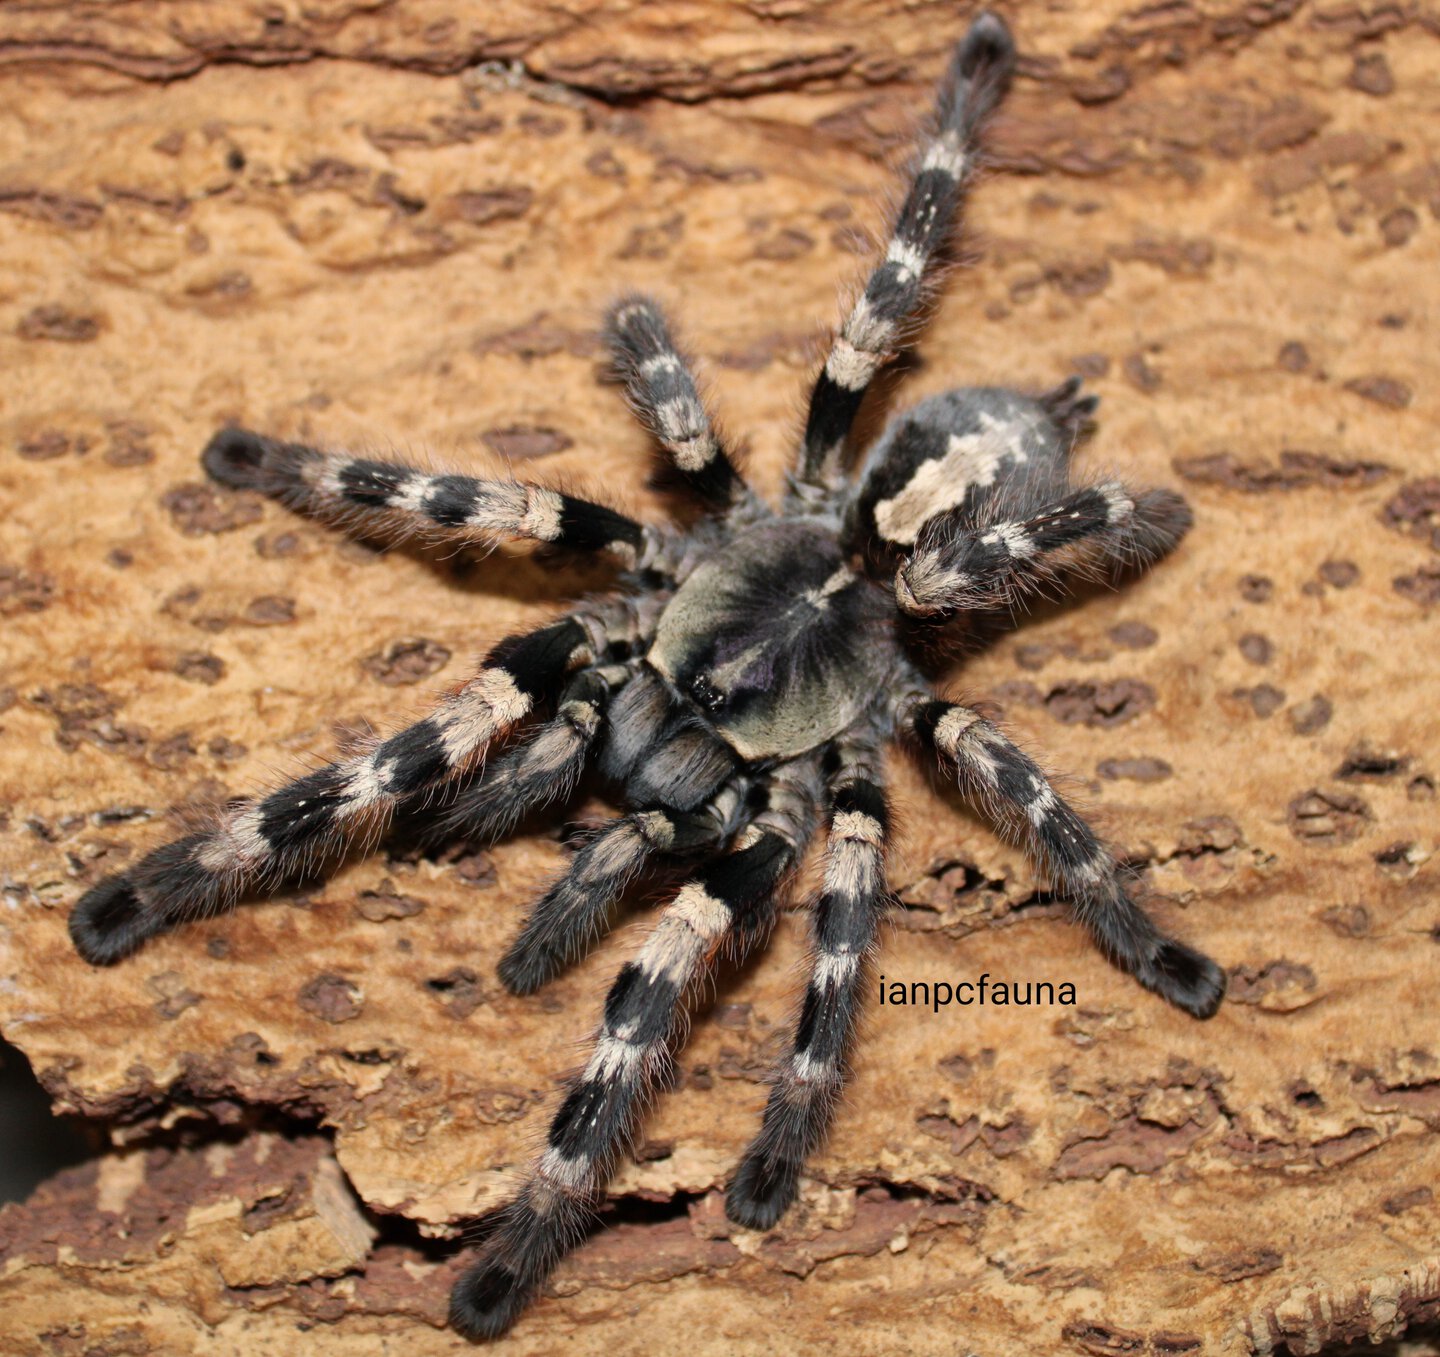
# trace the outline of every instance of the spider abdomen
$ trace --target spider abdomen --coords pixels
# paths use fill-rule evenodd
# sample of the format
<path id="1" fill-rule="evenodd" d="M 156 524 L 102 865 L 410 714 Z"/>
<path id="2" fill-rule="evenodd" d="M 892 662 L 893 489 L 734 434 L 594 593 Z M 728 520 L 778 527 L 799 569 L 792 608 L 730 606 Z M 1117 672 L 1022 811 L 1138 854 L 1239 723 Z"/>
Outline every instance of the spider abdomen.
<path id="1" fill-rule="evenodd" d="M 866 460 L 850 530 L 861 550 L 884 545 L 903 551 L 913 547 L 925 525 L 943 514 L 956 513 L 978 523 L 999 504 L 1011 508 L 1038 502 L 1063 491 L 1068 482 L 1068 456 L 1078 428 L 1094 408 L 1094 399 L 1077 397 L 1078 382 L 1038 399 L 1000 388 L 961 388 L 932 397 L 892 420 Z"/>
<path id="2" fill-rule="evenodd" d="M 792 757 L 833 738 L 855 722 L 889 676 L 896 656 L 892 609 L 881 590 L 849 567 L 833 532 L 806 522 L 775 520 L 756 525 L 724 546 L 689 575 L 661 616 L 647 660 L 706 716 L 723 739 L 745 760 Z"/>

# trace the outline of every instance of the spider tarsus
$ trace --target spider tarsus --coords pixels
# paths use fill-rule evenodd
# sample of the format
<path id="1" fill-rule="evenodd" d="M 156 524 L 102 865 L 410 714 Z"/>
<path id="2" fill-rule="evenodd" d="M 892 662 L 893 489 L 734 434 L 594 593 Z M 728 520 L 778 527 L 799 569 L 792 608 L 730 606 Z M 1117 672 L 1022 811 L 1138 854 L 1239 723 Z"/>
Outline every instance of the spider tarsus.
<path id="1" fill-rule="evenodd" d="M 971 126 L 988 115 L 1007 93 L 1016 65 L 1016 46 L 1008 25 L 1000 16 L 990 11 L 983 11 L 972 23 L 956 49 L 953 68 L 955 76 L 964 85 L 963 94 L 965 122 Z"/>
<path id="2" fill-rule="evenodd" d="M 1002 17 L 993 11 L 985 10 L 975 17 L 959 45 L 957 64 L 962 73 L 970 77 L 989 66 L 1013 66 L 1016 55 L 1015 41 L 1008 25 Z"/>
<path id="3" fill-rule="evenodd" d="M 1039 402 L 1050 419 L 1061 432 L 1067 435 L 1072 445 L 1092 429 L 1101 398 L 1094 394 L 1081 394 L 1082 378 L 1073 375 L 1056 387 L 1040 396 Z"/>
<path id="4" fill-rule="evenodd" d="M 202 465 L 211 478 L 231 488 L 246 489 L 265 489 L 268 483 L 264 462 L 268 440 L 238 427 L 226 427 L 216 432 L 201 454 Z"/>
<path id="5" fill-rule="evenodd" d="M 554 978 L 564 963 L 564 958 L 550 950 L 526 944 L 523 938 L 510 948 L 497 966 L 497 974 L 509 992 L 521 997 L 533 994 Z"/>
<path id="6" fill-rule="evenodd" d="M 1143 984 L 1177 1007 L 1199 1019 L 1208 1019 L 1217 1012 L 1227 987 L 1227 976 L 1223 969 L 1209 957 L 1184 943 L 1166 939 L 1156 950 L 1140 979 Z"/>
<path id="7" fill-rule="evenodd" d="M 1133 530 L 1137 547 L 1147 563 L 1159 559 L 1175 548 L 1194 523 L 1193 513 L 1184 497 L 1171 489 L 1152 489 L 1137 495 Z"/>
<path id="8" fill-rule="evenodd" d="M 74 946 L 84 960 L 95 966 L 110 966 L 132 954 L 150 937 L 162 930 L 151 912 L 147 911 L 128 876 L 116 875 L 105 878 L 82 897 L 69 916 L 68 927 Z"/>
<path id="9" fill-rule="evenodd" d="M 449 1323 L 454 1330 L 471 1341 L 484 1341 L 499 1337 L 510 1329 L 531 1298 L 531 1292 L 515 1273 L 494 1260 L 483 1260 L 465 1272 L 452 1289 L 449 1308 Z"/>
<path id="10" fill-rule="evenodd" d="M 731 1221 L 746 1228 L 763 1231 L 772 1229 L 795 1199 L 801 1166 L 795 1161 L 773 1161 L 760 1155 L 746 1155 L 726 1193 L 726 1214 Z"/>

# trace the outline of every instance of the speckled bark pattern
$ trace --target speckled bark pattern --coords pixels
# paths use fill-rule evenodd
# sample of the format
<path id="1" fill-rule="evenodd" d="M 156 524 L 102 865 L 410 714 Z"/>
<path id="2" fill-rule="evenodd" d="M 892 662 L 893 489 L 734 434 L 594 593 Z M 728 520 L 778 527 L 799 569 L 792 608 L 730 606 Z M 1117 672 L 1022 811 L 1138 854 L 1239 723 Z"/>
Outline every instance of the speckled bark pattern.
<path id="1" fill-rule="evenodd" d="M 113 1120 L 116 1151 L 0 1214 L 0 1351 L 50 1354 L 455 1352 L 441 1324 L 461 1226 L 530 1154 L 608 978 L 645 926 L 643 911 L 536 1001 L 504 995 L 492 971 L 530 896 L 567 858 L 555 833 L 444 861 L 375 856 L 311 892 L 177 932 L 107 973 L 78 961 L 64 919 L 86 885 L 173 833 L 189 807 L 252 789 L 412 715 L 490 643 L 605 578 L 502 555 L 474 565 L 373 552 L 202 478 L 196 455 L 217 424 L 521 472 L 661 512 L 642 482 L 648 447 L 603 372 L 594 333 L 608 298 L 645 286 L 672 303 L 762 487 L 772 492 L 798 433 L 799 401 L 913 124 L 968 9 L 886 0 L 748 2 L 220 3 L 6 7 L 0 18 L 0 875 L 0 1022 L 62 1107 Z M 857 1353 L 1299 1353 L 1436 1319 L 1440 1298 L 1440 925 L 1436 626 L 1440 592 L 1440 22 L 1422 5 L 1185 0 L 1167 6 L 1065 3 L 1011 9 L 1025 61 L 973 205 L 971 253 L 894 399 L 907 403 L 965 381 L 1045 387 L 1079 371 L 1104 398 L 1086 463 L 1185 491 L 1198 522 L 1176 556 L 1126 592 L 1047 612 L 956 674 L 955 692 L 992 701 L 1143 874 L 1163 919 L 1230 969 L 1230 998 L 1207 1026 L 1167 1009 L 1090 953 L 1018 855 L 903 759 L 893 762 L 904 840 L 891 865 L 901 898 L 880 966 L 890 980 L 1071 980 L 1076 1007 L 871 1008 L 848 1103 L 796 1211 L 768 1238 L 727 1225 L 718 1194 L 756 1124 L 797 986 L 806 920 L 788 913 L 767 956 L 721 985 L 680 1058 L 680 1087 L 648 1117 L 640 1160 L 617 1179 L 624 1220 L 569 1260 L 505 1351 L 726 1353 L 834 1341 Z"/>

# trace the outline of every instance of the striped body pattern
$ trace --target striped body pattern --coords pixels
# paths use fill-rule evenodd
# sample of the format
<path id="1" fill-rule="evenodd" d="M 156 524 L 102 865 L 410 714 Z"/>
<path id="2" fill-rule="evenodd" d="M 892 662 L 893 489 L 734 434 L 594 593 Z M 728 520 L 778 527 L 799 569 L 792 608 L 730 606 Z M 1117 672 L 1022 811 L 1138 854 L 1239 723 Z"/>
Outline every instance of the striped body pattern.
<path id="1" fill-rule="evenodd" d="M 540 629 L 503 640 L 419 722 L 216 817 L 86 892 L 69 917 L 76 949 L 96 966 L 121 961 L 155 935 L 314 875 L 375 842 L 397 816 L 421 824 L 432 844 L 495 842 L 542 808 L 565 806 L 587 775 L 600 780 L 622 812 L 594 833 L 532 907 L 497 970 L 511 992 L 529 995 L 576 961 L 607 927 L 617 900 L 639 880 L 669 878 L 669 895 L 641 947 L 612 981 L 585 1064 L 571 1076 L 522 1187 L 497 1213 L 452 1296 L 451 1323 L 468 1338 L 492 1338 L 510 1328 L 581 1234 L 683 1035 L 685 1006 L 721 955 L 742 958 L 765 943 L 785 888 L 817 834 L 824 841 L 807 982 L 755 1136 L 727 1187 L 727 1214 L 739 1225 L 764 1231 L 780 1220 L 835 1116 L 855 1038 L 867 970 L 890 898 L 884 859 L 893 828 L 882 760 L 892 742 L 928 755 L 1033 858 L 1108 959 L 1194 1017 L 1210 1017 L 1222 999 L 1225 975 L 1214 962 L 1156 927 L 1111 853 L 1038 765 L 982 714 L 934 695 L 977 621 L 996 624 L 1030 591 L 1149 565 L 1174 548 L 1190 524 L 1186 504 L 1174 492 L 1075 482 L 1070 458 L 1096 407 L 1072 379 L 1039 396 L 994 387 L 953 389 L 893 418 L 852 475 L 855 420 L 874 376 L 912 340 L 954 236 L 956 214 L 980 161 L 980 133 L 1013 77 L 1015 47 L 1003 21 L 982 13 L 956 48 L 883 255 L 839 326 L 813 387 L 797 457 L 781 504 L 768 504 L 747 485 L 657 302 L 631 295 L 611 308 L 604 334 L 634 410 L 654 436 L 670 479 L 700 511 L 689 527 L 641 523 L 612 508 L 539 485 L 421 469 L 223 429 L 202 454 L 209 475 L 364 535 L 484 548 L 508 541 L 612 558 L 615 585 Z"/>

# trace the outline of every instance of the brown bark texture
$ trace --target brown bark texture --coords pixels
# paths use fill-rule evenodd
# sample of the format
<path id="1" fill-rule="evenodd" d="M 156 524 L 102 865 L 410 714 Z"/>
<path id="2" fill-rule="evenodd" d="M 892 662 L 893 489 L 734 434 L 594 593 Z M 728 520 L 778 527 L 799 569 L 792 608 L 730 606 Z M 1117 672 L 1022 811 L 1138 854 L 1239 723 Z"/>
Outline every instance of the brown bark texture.
<path id="1" fill-rule="evenodd" d="M 310 891 L 186 927 L 106 972 L 86 967 L 69 946 L 65 916 L 87 885 L 172 835 L 195 807 L 255 790 L 415 714 L 491 643 L 607 577 L 504 553 L 476 563 L 373 551 L 257 498 L 206 484 L 196 454 L 221 423 L 471 468 L 498 463 L 656 515 L 647 442 L 606 373 L 594 329 L 608 298 L 645 287 L 671 303 L 762 489 L 777 491 L 817 356 L 895 195 L 895 170 L 968 8 L 900 0 L 197 3 L 6 6 L 0 12 L 0 829 L 0 1022 L 61 1110 L 104 1120 L 114 1148 L 0 1213 L 0 1352 L 57 1354 L 457 1352 L 442 1315 L 469 1219 L 502 1198 L 533 1150 L 613 972 L 648 926 L 642 900 L 590 957 L 532 1001 L 506 995 L 492 969 L 526 902 L 570 851 L 554 831 L 439 860 L 379 852 Z M 806 939 L 802 887 L 766 954 L 707 996 L 605 1220 L 500 1347 L 516 1354 L 788 1351 L 834 1342 L 855 1353 L 1261 1354 L 1388 1338 L 1440 1315 L 1440 902 L 1436 889 L 1440 571 L 1440 16 L 1424 3 L 1060 0 L 1009 9 L 1024 57 L 969 218 L 967 254 L 891 407 L 963 383 L 1043 388 L 1080 372 L 1104 401 L 1084 462 L 1185 491 L 1197 524 L 1174 557 L 1128 588 L 1041 613 L 955 674 L 953 691 L 992 701 L 1139 871 L 1165 922 L 1226 964 L 1230 996 L 1209 1024 L 1170 1011 L 1092 953 L 1019 853 L 905 757 L 891 760 L 904 831 L 890 863 L 899 899 L 877 968 L 889 980 L 1071 981 L 1075 1006 L 870 1007 L 848 1099 L 794 1210 L 770 1236 L 728 1225 L 719 1194 L 757 1119 L 792 1014 Z"/>

